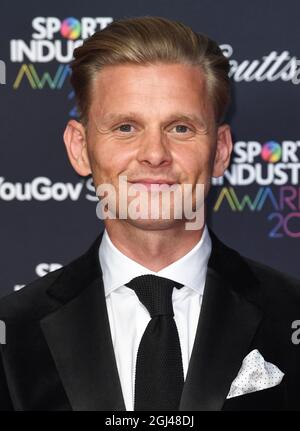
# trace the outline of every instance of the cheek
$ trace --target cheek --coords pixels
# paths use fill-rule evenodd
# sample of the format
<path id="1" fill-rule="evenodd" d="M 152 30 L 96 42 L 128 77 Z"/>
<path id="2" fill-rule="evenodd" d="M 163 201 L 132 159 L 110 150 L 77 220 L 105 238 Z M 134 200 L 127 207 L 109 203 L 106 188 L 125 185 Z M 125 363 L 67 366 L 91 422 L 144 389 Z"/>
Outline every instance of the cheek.
<path id="1" fill-rule="evenodd" d="M 196 179 L 200 177 L 206 177 L 207 173 L 210 169 L 210 158 L 208 152 L 202 149 L 203 150 L 191 151 L 187 151 L 189 150 L 184 151 L 177 155 L 177 159 L 178 165 L 180 170 L 185 173 L 188 177 L 192 179 Z"/>
<path id="2" fill-rule="evenodd" d="M 98 178 L 112 178 L 119 175 L 127 169 L 131 159 L 130 154 L 123 150 L 109 150 L 100 145 L 96 145 L 90 152 L 90 159 L 92 168 L 94 175 Z"/>

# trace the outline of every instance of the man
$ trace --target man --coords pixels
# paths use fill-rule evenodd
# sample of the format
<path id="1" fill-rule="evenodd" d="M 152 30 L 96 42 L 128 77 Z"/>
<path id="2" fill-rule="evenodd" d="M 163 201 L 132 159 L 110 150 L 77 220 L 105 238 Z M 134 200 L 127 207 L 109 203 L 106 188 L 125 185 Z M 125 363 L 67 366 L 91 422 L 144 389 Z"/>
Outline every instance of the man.
<path id="1" fill-rule="evenodd" d="M 229 125 L 222 123 L 229 98 L 228 62 L 215 42 L 178 22 L 156 17 L 143 17 L 119 21 L 96 33 L 75 50 L 71 77 L 77 98 L 80 121 L 70 120 L 63 135 L 71 164 L 79 175 L 92 175 L 96 190 L 104 184 L 112 185 L 116 193 L 108 196 L 103 211 L 116 199 L 115 216 L 104 219 L 105 228 L 86 253 L 63 268 L 53 272 L 0 301 L 0 317 L 7 324 L 6 344 L 2 345 L 0 376 L 0 409 L 8 410 L 300 410 L 300 346 L 292 342 L 292 323 L 300 317 L 300 287 L 298 282 L 257 262 L 244 258 L 221 242 L 204 223 L 187 229 L 187 219 L 194 220 L 178 208 L 179 199 L 172 195 L 171 214 L 168 218 L 150 216 L 142 218 L 129 211 L 127 217 L 121 217 L 119 199 L 127 199 L 126 210 L 134 203 L 135 195 L 120 190 L 120 176 L 143 197 L 135 209 L 140 210 L 153 197 L 151 185 L 164 184 L 166 188 L 157 195 L 160 209 L 165 210 L 162 197 L 175 185 L 181 192 L 188 183 L 193 191 L 187 194 L 198 214 L 204 209 L 203 200 L 197 200 L 197 185 L 203 185 L 204 199 L 209 191 L 211 178 L 223 175 L 229 163 L 232 145 Z"/>

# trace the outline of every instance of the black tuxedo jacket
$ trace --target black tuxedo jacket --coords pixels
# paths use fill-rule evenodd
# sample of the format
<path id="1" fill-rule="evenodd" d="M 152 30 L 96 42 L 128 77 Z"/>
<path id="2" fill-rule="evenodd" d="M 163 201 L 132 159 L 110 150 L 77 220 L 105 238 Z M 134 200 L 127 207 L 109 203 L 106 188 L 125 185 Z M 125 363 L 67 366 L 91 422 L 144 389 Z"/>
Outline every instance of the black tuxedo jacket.
<path id="1" fill-rule="evenodd" d="M 300 285 L 298 281 L 256 262 L 244 258 L 221 242 L 210 229 L 212 241 L 212 251 L 209 261 L 201 312 L 199 318 L 195 340 L 180 404 L 179 411 L 228 410 L 300 410 L 300 345 L 292 343 L 292 321 L 300 319 Z M 66 266 L 39 279 L 0 300 L 0 318 L 6 322 L 6 344 L 1 345 L 0 376 L 0 410 L 85 410 L 126 411 L 117 368 L 111 336 L 98 253 L 103 231 L 87 252 Z M 273 363 L 285 373 L 283 380 L 275 387 L 232 398 L 226 400 L 232 381 L 237 375 L 245 356 L 254 349 L 258 349 L 266 361 Z"/>

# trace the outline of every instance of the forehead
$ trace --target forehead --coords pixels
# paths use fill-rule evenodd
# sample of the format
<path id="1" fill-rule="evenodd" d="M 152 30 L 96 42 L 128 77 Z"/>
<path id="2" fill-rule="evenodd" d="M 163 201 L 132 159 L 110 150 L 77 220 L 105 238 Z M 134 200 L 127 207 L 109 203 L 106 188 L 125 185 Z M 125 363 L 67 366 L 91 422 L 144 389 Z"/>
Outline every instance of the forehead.
<path id="1" fill-rule="evenodd" d="M 91 108 L 99 110 L 103 113 L 109 111 L 117 106 L 119 110 L 129 110 L 154 111 L 174 108 L 176 106 L 186 112 L 190 110 L 208 109 L 210 104 L 207 96 L 205 75 L 199 66 L 195 66 L 182 64 L 155 64 L 147 65 L 123 64 L 121 65 L 105 66 L 94 78 L 91 87 Z"/>

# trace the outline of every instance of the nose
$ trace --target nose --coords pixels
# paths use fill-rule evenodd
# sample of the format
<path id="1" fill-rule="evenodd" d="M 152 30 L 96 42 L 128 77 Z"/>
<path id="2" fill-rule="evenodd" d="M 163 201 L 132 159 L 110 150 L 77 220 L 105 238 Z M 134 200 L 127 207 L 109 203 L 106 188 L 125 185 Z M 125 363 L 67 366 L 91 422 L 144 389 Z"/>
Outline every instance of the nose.
<path id="1" fill-rule="evenodd" d="M 171 153 L 168 147 L 168 143 L 166 137 L 161 130 L 149 130 L 143 134 L 140 144 L 137 156 L 137 160 L 141 163 L 153 166 L 154 167 L 169 165 L 171 163 L 172 159 Z"/>

